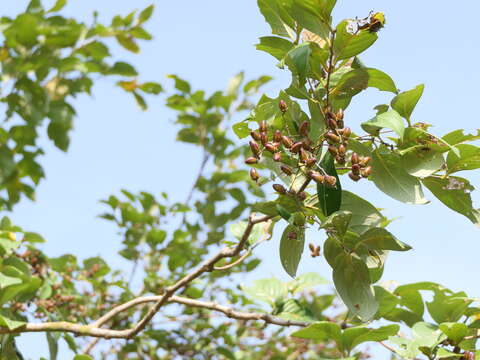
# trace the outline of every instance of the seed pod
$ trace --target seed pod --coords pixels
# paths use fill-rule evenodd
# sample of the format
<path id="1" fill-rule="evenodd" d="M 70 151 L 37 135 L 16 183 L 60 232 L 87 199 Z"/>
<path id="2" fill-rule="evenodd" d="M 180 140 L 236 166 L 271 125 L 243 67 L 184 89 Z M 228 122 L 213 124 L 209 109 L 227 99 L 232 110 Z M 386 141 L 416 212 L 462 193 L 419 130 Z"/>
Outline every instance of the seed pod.
<path id="1" fill-rule="evenodd" d="M 327 120 L 327 124 L 329 128 L 333 130 L 337 129 L 338 125 L 337 121 L 336 120 L 332 118 L 328 118 Z"/>
<path id="2" fill-rule="evenodd" d="M 261 121 L 261 122 L 259 126 L 260 132 L 267 132 L 268 130 L 268 125 L 266 121 L 265 120 Z"/>
<path id="3" fill-rule="evenodd" d="M 305 161 L 305 165 L 308 167 L 310 167 L 314 165 L 315 165 L 316 161 L 316 159 L 312 157 L 313 158 L 310 158 Z"/>
<path id="4" fill-rule="evenodd" d="M 330 145 L 328 148 L 328 150 L 330 153 L 331 154 L 334 156 L 336 156 L 338 152 L 337 146 L 336 148 L 334 145 Z"/>
<path id="5" fill-rule="evenodd" d="M 261 140 L 261 136 L 259 132 L 257 131 L 251 131 L 250 134 L 253 139 L 257 141 L 260 141 Z"/>
<path id="6" fill-rule="evenodd" d="M 252 164 L 256 164 L 258 161 L 259 160 L 255 157 L 250 157 L 246 159 L 245 162 L 245 163 L 250 165 Z"/>
<path id="7" fill-rule="evenodd" d="M 290 175 L 289 176 L 293 174 L 293 170 L 288 166 L 286 165 L 281 165 L 280 168 L 286 175 Z"/>
<path id="8" fill-rule="evenodd" d="M 353 152 L 351 156 L 351 163 L 354 164 L 358 164 L 359 162 L 359 158 L 357 153 Z"/>
<path id="9" fill-rule="evenodd" d="M 337 181 L 336 177 L 327 175 L 326 177 L 325 175 L 325 184 L 326 182 L 329 186 L 334 187 L 336 185 Z"/>
<path id="10" fill-rule="evenodd" d="M 338 164 L 343 165 L 346 163 L 345 157 L 343 156 L 337 155 L 335 159 L 336 160 Z"/>
<path id="11" fill-rule="evenodd" d="M 279 103 L 279 108 L 282 113 L 284 113 L 288 111 L 288 106 L 284 100 L 280 100 Z"/>
<path id="12" fill-rule="evenodd" d="M 272 186 L 275 191 L 281 194 L 286 194 L 287 191 L 283 185 L 279 184 L 273 184 Z"/>
<path id="13" fill-rule="evenodd" d="M 283 144 L 285 148 L 290 149 L 292 147 L 293 143 L 293 141 L 287 136 L 282 136 L 282 140 L 281 138 Z"/>
<path id="14" fill-rule="evenodd" d="M 325 180 L 326 177 L 315 171 L 309 171 L 308 175 L 317 183 L 322 184 L 326 181 Z"/>
<path id="15" fill-rule="evenodd" d="M 333 131 L 329 131 L 329 132 L 325 134 L 325 138 L 326 138 L 328 142 L 333 143 L 339 143 L 340 141 L 340 140 L 339 136 L 334 133 Z"/>
<path id="16" fill-rule="evenodd" d="M 309 126 L 310 128 L 308 121 L 305 121 L 300 125 L 299 132 L 302 136 L 308 136 Z"/>
<path id="17" fill-rule="evenodd" d="M 358 175 L 360 174 L 360 165 L 358 164 L 352 164 L 352 168 L 351 169 L 353 174 Z"/>
<path id="18" fill-rule="evenodd" d="M 272 153 L 274 153 L 278 151 L 278 145 L 275 144 L 277 143 L 267 142 L 265 145 L 265 149 Z"/>
<path id="19" fill-rule="evenodd" d="M 327 119 L 332 119 L 337 120 L 336 117 L 336 115 L 331 111 L 327 111 L 326 115 Z"/>
<path id="20" fill-rule="evenodd" d="M 297 142 L 293 144 L 290 150 L 290 151 L 294 153 L 298 153 L 303 146 L 303 143 L 301 142 Z"/>
<path id="21" fill-rule="evenodd" d="M 304 162 L 306 162 L 309 158 L 309 154 L 304 150 L 306 149 L 302 148 L 300 150 L 300 159 Z"/>
<path id="22" fill-rule="evenodd" d="M 281 160 L 281 154 L 278 152 L 277 152 L 273 154 L 273 160 L 276 162 L 280 162 Z"/>
<path id="23" fill-rule="evenodd" d="M 273 140 L 276 142 L 281 142 L 282 140 L 282 135 L 281 131 L 277 129 L 277 131 L 276 129 L 273 136 Z"/>
<path id="24" fill-rule="evenodd" d="M 352 172 L 349 172 L 348 175 L 352 180 L 356 182 L 360 180 L 361 178 L 360 176 L 356 175 Z"/>
<path id="25" fill-rule="evenodd" d="M 343 120 L 344 116 L 344 112 L 343 109 L 339 109 L 336 114 L 337 119 Z"/>
<path id="26" fill-rule="evenodd" d="M 262 132 L 261 134 L 260 132 L 260 137 L 261 143 L 265 146 L 268 141 L 268 136 L 266 132 Z"/>
<path id="27" fill-rule="evenodd" d="M 253 167 L 250 171 L 250 176 L 253 181 L 257 181 L 259 178 L 260 177 L 256 169 L 254 168 Z"/>
<path id="28" fill-rule="evenodd" d="M 369 166 L 365 168 L 360 170 L 361 175 L 365 178 L 367 178 L 371 175 L 372 171 L 372 167 L 370 166 Z"/>
<path id="29" fill-rule="evenodd" d="M 303 148 L 306 150 L 311 151 L 311 149 L 312 141 L 307 137 L 302 140 Z"/>
<path id="30" fill-rule="evenodd" d="M 345 145 L 341 144 L 338 148 L 338 153 L 340 156 L 344 156 L 346 153 L 346 149 Z"/>
<path id="31" fill-rule="evenodd" d="M 370 162 L 371 161 L 371 157 L 367 157 L 369 156 L 365 157 L 360 157 L 359 162 L 359 163 L 362 167 L 366 167 Z"/>
<path id="32" fill-rule="evenodd" d="M 352 132 L 350 128 L 348 127 L 347 127 L 343 129 L 343 137 L 348 138 L 349 138 Z"/>
<path id="33" fill-rule="evenodd" d="M 344 121 L 340 119 L 337 119 L 337 124 L 339 128 L 344 128 Z"/>
<path id="34" fill-rule="evenodd" d="M 303 201 L 305 200 L 307 196 L 306 192 L 302 191 L 303 192 L 299 192 L 297 195 L 300 200 Z"/>
<path id="35" fill-rule="evenodd" d="M 249 142 L 250 148 L 254 156 L 258 158 L 260 154 L 260 148 L 258 144 L 254 141 L 251 141 Z"/>

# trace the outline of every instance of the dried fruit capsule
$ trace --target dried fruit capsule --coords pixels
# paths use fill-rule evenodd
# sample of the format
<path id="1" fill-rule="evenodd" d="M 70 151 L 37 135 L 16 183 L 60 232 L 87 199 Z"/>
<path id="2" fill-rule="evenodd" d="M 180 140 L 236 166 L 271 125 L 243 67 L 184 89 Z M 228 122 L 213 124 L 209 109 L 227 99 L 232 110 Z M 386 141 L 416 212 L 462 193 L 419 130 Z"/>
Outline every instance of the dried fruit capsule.
<path id="1" fill-rule="evenodd" d="M 358 164 L 352 164 L 352 168 L 351 169 L 353 174 L 358 175 L 360 174 L 360 165 Z"/>
<path id="2" fill-rule="evenodd" d="M 369 156 L 365 157 L 360 157 L 359 159 L 359 163 L 362 167 L 366 167 L 370 162 L 371 161 L 371 157 L 367 157 Z"/>
<path id="3" fill-rule="evenodd" d="M 327 111 L 326 115 L 327 119 L 332 119 L 337 120 L 336 117 L 336 115 L 331 111 Z"/>
<path id="4" fill-rule="evenodd" d="M 360 172 L 363 177 L 367 178 L 371 175 L 372 171 L 372 167 L 370 166 L 367 167 L 363 169 L 362 168 Z"/>
<path id="5" fill-rule="evenodd" d="M 344 128 L 344 121 L 340 119 L 337 119 L 337 124 L 339 128 Z"/>
<path id="6" fill-rule="evenodd" d="M 308 152 L 303 148 L 301 148 L 300 151 L 300 159 L 304 162 L 305 162 L 310 158 Z"/>
<path id="7" fill-rule="evenodd" d="M 284 146 L 285 147 L 289 149 L 292 147 L 293 143 L 293 141 L 287 136 L 282 136 L 282 142 Z"/>
<path id="8" fill-rule="evenodd" d="M 269 142 L 265 144 L 265 149 L 272 153 L 274 153 L 278 151 L 278 145 L 275 143 Z"/>
<path id="9" fill-rule="evenodd" d="M 360 180 L 361 178 L 360 176 L 353 174 L 355 173 L 349 172 L 348 175 L 352 180 L 356 182 Z"/>
<path id="10" fill-rule="evenodd" d="M 325 177 L 325 184 L 326 182 L 329 186 L 334 187 L 336 185 L 337 181 L 336 177 L 327 175 Z"/>
<path id="11" fill-rule="evenodd" d="M 261 136 L 259 132 L 257 131 L 251 131 L 250 134 L 253 139 L 257 141 L 260 141 L 261 140 Z"/>
<path id="12" fill-rule="evenodd" d="M 334 156 L 336 156 L 338 152 L 337 146 L 336 148 L 334 145 L 330 145 L 328 148 L 328 150 L 330 153 L 331 154 Z"/>
<path id="13" fill-rule="evenodd" d="M 246 159 L 245 162 L 245 163 L 250 165 L 252 164 L 256 164 L 258 161 L 259 160 L 255 157 L 250 157 Z"/>
<path id="14" fill-rule="evenodd" d="M 307 195 L 306 192 L 303 191 L 297 194 L 298 198 L 302 201 L 306 199 Z"/>
<path id="15" fill-rule="evenodd" d="M 290 150 L 294 153 L 298 153 L 303 146 L 303 143 L 301 142 L 297 142 L 293 144 Z"/>
<path id="16" fill-rule="evenodd" d="M 311 151 L 311 148 L 312 142 L 309 138 L 305 138 L 302 140 L 303 148 L 309 151 Z"/>
<path id="17" fill-rule="evenodd" d="M 331 143 L 339 143 L 340 141 L 340 140 L 339 136 L 334 133 L 333 131 L 330 131 L 325 134 L 325 138 Z"/>
<path id="18" fill-rule="evenodd" d="M 308 175 L 316 182 L 320 184 L 323 184 L 325 181 L 325 176 L 324 176 L 319 173 L 315 171 L 309 171 Z"/>
<path id="19" fill-rule="evenodd" d="M 335 159 L 336 160 L 338 164 L 343 165 L 346 163 L 345 157 L 343 156 L 337 155 Z"/>
<path id="20" fill-rule="evenodd" d="M 281 194 L 286 194 L 287 191 L 283 185 L 279 184 L 273 184 L 272 186 L 275 191 Z"/>
<path id="21" fill-rule="evenodd" d="M 261 121 L 261 122 L 259 126 L 260 132 L 267 132 L 268 130 L 268 126 L 266 121 L 265 120 Z"/>
<path id="22" fill-rule="evenodd" d="M 305 161 L 305 165 L 308 167 L 310 167 L 314 165 L 315 165 L 316 161 L 316 159 L 312 157 L 313 158 L 310 158 Z"/>
<path id="23" fill-rule="evenodd" d="M 338 148 L 338 153 L 340 156 L 344 156 L 346 153 L 346 149 L 345 145 L 341 144 Z"/>
<path id="24" fill-rule="evenodd" d="M 273 154 L 273 157 L 272 157 L 275 162 L 280 162 L 281 160 L 281 154 L 278 152 L 277 152 Z"/>
<path id="25" fill-rule="evenodd" d="M 332 118 L 328 118 L 327 120 L 327 124 L 329 128 L 333 130 L 337 129 L 338 125 L 337 121 L 336 120 Z"/>
<path id="26" fill-rule="evenodd" d="M 285 165 L 281 165 L 280 168 L 286 175 L 292 175 L 293 173 L 293 171 L 289 166 Z"/>
<path id="27" fill-rule="evenodd" d="M 353 154 L 352 152 L 351 159 L 351 163 L 353 164 L 357 164 L 359 163 L 359 159 L 358 154 L 354 152 Z"/>
<path id="28" fill-rule="evenodd" d="M 344 112 L 343 109 L 339 109 L 336 114 L 337 119 L 343 120 L 344 116 Z"/>
<path id="29" fill-rule="evenodd" d="M 309 122 L 307 121 L 305 121 L 300 125 L 299 132 L 302 136 L 306 136 L 308 135 L 309 127 Z"/>
<path id="30" fill-rule="evenodd" d="M 265 146 L 265 145 L 268 141 L 268 137 L 266 132 L 262 132 L 260 135 L 260 139 L 262 144 Z"/>
<path id="31" fill-rule="evenodd" d="M 276 142 L 281 142 L 282 140 L 282 135 L 281 131 L 277 129 L 277 131 L 276 129 L 273 136 L 273 140 Z"/>
<path id="32" fill-rule="evenodd" d="M 256 169 L 254 168 L 253 167 L 250 171 L 250 176 L 253 181 L 257 181 L 259 178 L 260 177 Z"/>
<path id="33" fill-rule="evenodd" d="M 288 106 L 284 100 L 280 100 L 279 103 L 279 108 L 282 113 L 284 113 L 288 110 Z"/>
<path id="34" fill-rule="evenodd" d="M 254 141 L 251 141 L 249 142 L 250 148 L 252 152 L 255 157 L 258 157 L 260 153 L 260 148 L 258 144 Z"/>
<path id="35" fill-rule="evenodd" d="M 343 129 L 343 134 L 342 132 L 343 137 L 348 138 L 349 138 L 352 132 L 350 128 L 348 127 L 347 127 Z"/>

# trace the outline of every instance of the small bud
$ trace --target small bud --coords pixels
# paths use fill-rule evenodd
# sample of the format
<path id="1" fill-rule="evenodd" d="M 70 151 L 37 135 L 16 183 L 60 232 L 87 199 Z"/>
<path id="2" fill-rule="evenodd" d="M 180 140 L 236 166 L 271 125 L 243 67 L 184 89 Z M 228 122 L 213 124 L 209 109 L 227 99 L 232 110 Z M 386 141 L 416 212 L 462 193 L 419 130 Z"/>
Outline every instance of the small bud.
<path id="1" fill-rule="evenodd" d="M 303 191 L 297 194 L 297 195 L 300 200 L 303 201 L 306 199 L 307 195 L 305 191 Z"/>
<path id="2" fill-rule="evenodd" d="M 273 184 L 272 186 L 275 191 L 281 194 L 286 194 L 287 191 L 283 185 L 279 184 Z"/>
<path id="3" fill-rule="evenodd" d="M 351 159 L 351 163 L 353 164 L 357 164 L 359 163 L 359 159 L 358 154 L 354 152 L 353 154 L 352 152 Z"/>
<path id="4" fill-rule="evenodd" d="M 290 150 L 294 153 L 298 153 L 303 146 L 303 143 L 301 142 L 297 142 L 293 144 Z"/>
<path id="5" fill-rule="evenodd" d="M 303 148 L 309 151 L 311 151 L 311 149 L 312 141 L 308 138 L 307 137 L 302 140 Z"/>
<path id="6" fill-rule="evenodd" d="M 352 180 L 356 182 L 360 180 L 361 178 L 360 176 L 356 175 L 351 172 L 349 172 L 348 175 Z"/>
<path id="7" fill-rule="evenodd" d="M 347 127 L 343 129 L 343 137 L 348 138 L 349 138 L 352 132 L 350 128 L 348 127 Z"/>
<path id="8" fill-rule="evenodd" d="M 344 116 L 344 112 L 343 109 L 340 109 L 338 110 L 336 115 L 337 119 L 343 120 Z"/>
<path id="9" fill-rule="evenodd" d="M 328 118 L 327 120 L 327 124 L 329 128 L 333 130 L 337 129 L 338 125 L 337 121 L 336 120 L 332 118 Z"/>
<path id="10" fill-rule="evenodd" d="M 339 128 L 344 128 L 344 121 L 340 119 L 337 119 L 337 124 Z"/>
<path id="11" fill-rule="evenodd" d="M 341 144 L 338 148 L 338 153 L 340 156 L 344 156 L 346 153 L 346 149 L 345 145 Z"/>
<path id="12" fill-rule="evenodd" d="M 252 152 L 255 157 L 259 157 L 260 151 L 259 145 L 254 141 L 251 141 L 249 142 L 250 148 Z"/>
<path id="13" fill-rule="evenodd" d="M 309 126 L 310 128 L 308 121 L 305 121 L 300 125 L 299 132 L 302 136 L 308 136 Z"/>
<path id="14" fill-rule="evenodd" d="M 278 144 L 270 142 L 269 142 L 265 144 L 265 149 L 272 153 L 274 153 L 278 151 Z"/>
<path id="15" fill-rule="evenodd" d="M 325 176 L 324 176 L 319 173 L 315 171 L 309 171 L 308 174 L 314 181 L 320 184 L 323 184 L 325 181 Z"/>
<path id="16" fill-rule="evenodd" d="M 358 175 L 360 174 L 360 165 L 358 164 L 352 164 L 352 168 L 351 169 L 353 174 Z"/>
<path id="17" fill-rule="evenodd" d="M 337 120 L 336 117 L 336 115 L 331 111 L 327 111 L 326 115 L 327 119 L 332 119 Z"/>
<path id="18" fill-rule="evenodd" d="M 337 181 L 336 177 L 327 175 L 326 177 L 325 175 L 325 184 L 326 182 L 329 186 L 334 187 L 336 185 Z"/>
<path id="19" fill-rule="evenodd" d="M 282 135 L 281 131 L 277 129 L 277 131 L 276 129 L 273 136 L 273 140 L 276 142 L 281 142 L 282 140 Z"/>
<path id="20" fill-rule="evenodd" d="M 259 126 L 260 132 L 267 132 L 268 130 L 268 126 L 266 121 L 265 120 L 261 121 L 261 122 Z"/>
<path id="21" fill-rule="evenodd" d="M 293 141 L 287 136 L 282 136 L 282 142 L 285 148 L 290 149 L 292 147 L 293 143 Z"/>
<path id="22" fill-rule="evenodd" d="M 361 175 L 365 178 L 367 178 L 371 175 L 372 171 L 372 167 L 370 166 L 369 166 L 365 168 L 360 170 Z"/>
<path id="23" fill-rule="evenodd" d="M 369 156 L 365 157 L 360 157 L 359 162 L 359 163 L 362 167 L 366 167 L 370 162 L 371 161 L 371 157 L 367 157 Z"/>
<path id="24" fill-rule="evenodd" d="M 339 143 L 340 141 L 340 140 L 339 136 L 334 133 L 333 131 L 329 131 L 329 132 L 325 134 L 325 138 L 326 138 L 328 142 L 333 143 Z"/>
<path id="25" fill-rule="evenodd" d="M 266 132 L 262 132 L 261 134 L 260 132 L 260 138 L 262 145 L 264 145 L 265 147 L 265 145 L 268 141 L 268 136 Z"/>
<path id="26" fill-rule="evenodd" d="M 259 132 L 257 131 L 251 131 L 250 134 L 253 139 L 257 141 L 260 141 L 261 140 L 261 136 Z"/>
<path id="27" fill-rule="evenodd" d="M 280 168 L 286 175 L 290 175 L 289 176 L 293 174 L 293 170 L 288 166 L 286 165 L 281 165 Z"/>
<path id="28" fill-rule="evenodd" d="M 281 160 L 281 154 L 278 152 L 277 152 L 273 154 L 273 160 L 276 162 L 280 162 Z"/>
<path id="29" fill-rule="evenodd" d="M 337 155 L 335 159 L 336 160 L 338 164 L 343 165 L 346 163 L 345 157 L 343 156 Z"/>
<path id="30" fill-rule="evenodd" d="M 334 145 L 330 145 L 328 148 L 328 152 L 329 151 L 331 155 L 336 156 L 338 152 L 338 150 Z"/>
<path id="31" fill-rule="evenodd" d="M 250 165 L 255 164 L 259 161 L 258 160 L 256 157 L 250 157 L 246 159 L 245 162 L 245 163 Z"/>
<path id="32" fill-rule="evenodd" d="M 303 149 L 305 148 L 301 148 L 300 151 L 300 159 L 304 162 L 305 162 L 310 158 L 308 152 Z"/>
<path id="33" fill-rule="evenodd" d="M 287 112 L 288 108 L 288 106 L 284 100 L 280 100 L 279 103 L 279 108 L 282 113 L 283 113 Z"/>
<path id="34" fill-rule="evenodd" d="M 313 158 L 310 158 L 305 161 L 305 165 L 308 167 L 310 167 L 316 164 L 316 159 L 312 157 Z"/>
<path id="35" fill-rule="evenodd" d="M 259 178 L 260 177 L 256 169 L 254 168 L 253 167 L 250 171 L 250 176 L 253 181 L 257 181 Z"/>

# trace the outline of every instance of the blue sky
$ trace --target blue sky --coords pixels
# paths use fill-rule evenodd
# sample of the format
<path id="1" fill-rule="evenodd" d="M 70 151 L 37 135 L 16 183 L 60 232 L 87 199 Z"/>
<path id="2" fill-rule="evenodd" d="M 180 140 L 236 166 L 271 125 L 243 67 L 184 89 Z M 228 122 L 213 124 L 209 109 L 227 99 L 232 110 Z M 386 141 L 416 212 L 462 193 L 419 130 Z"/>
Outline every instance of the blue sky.
<path id="1" fill-rule="evenodd" d="M 197 170 L 200 153 L 192 147 L 174 142 L 176 130 L 172 123 L 174 114 L 163 106 L 163 98 L 150 99 L 150 111 L 141 113 L 130 97 L 115 89 L 112 80 L 95 85 L 94 98 L 80 97 L 75 104 L 78 114 L 68 154 L 58 151 L 45 141 L 46 155 L 42 161 L 48 178 L 38 188 L 36 202 L 23 201 L 11 216 L 15 222 L 27 229 L 41 233 L 48 241 L 44 248 L 52 257 L 69 252 L 82 257 L 101 255 L 115 263 L 119 241 L 115 227 L 95 217 L 103 211 L 99 200 L 124 188 L 134 191 L 145 190 L 157 194 L 165 190 L 173 200 L 183 201 Z M 478 127 L 478 112 L 480 73 L 475 66 L 479 55 L 477 19 L 480 6 L 477 1 L 452 2 L 444 0 L 432 2 L 423 1 L 339 0 L 334 15 L 336 21 L 345 17 L 364 17 L 372 10 L 386 12 L 387 26 L 380 33 L 380 40 L 361 58 L 366 65 L 380 69 L 391 75 L 400 89 L 407 90 L 421 83 L 426 83 L 424 96 L 414 113 L 414 120 L 435 124 L 434 133 L 441 135 L 459 127 L 472 130 Z M 212 91 L 224 87 L 230 77 L 243 69 L 249 79 L 266 73 L 276 79 L 266 87 L 267 94 L 274 95 L 289 84 L 288 75 L 275 67 L 275 59 L 254 49 L 258 37 L 271 34 L 256 8 L 256 1 L 208 0 L 202 1 L 178 0 L 173 1 L 156 1 L 157 9 L 147 28 L 156 36 L 153 41 L 142 44 L 142 54 L 135 56 L 116 51 L 119 57 L 134 63 L 140 71 L 142 80 L 152 80 L 167 84 L 166 74 L 174 73 L 189 80 L 194 87 Z M 403 283 L 427 280 L 441 283 L 455 290 L 466 290 L 470 296 L 480 297 L 480 285 L 477 281 L 480 245 L 479 230 L 465 218 L 449 210 L 428 194 L 431 204 L 420 206 L 405 205 L 387 198 L 371 184 L 364 182 L 360 185 L 348 183 L 347 188 L 367 196 L 391 218 L 399 218 L 388 228 L 401 240 L 414 247 L 409 253 L 393 253 L 388 260 L 383 280 L 393 280 Z M 90 1 L 70 0 L 64 12 L 88 21 L 93 10 L 98 10 L 101 18 L 106 20 L 116 14 L 126 14 L 134 8 L 142 9 L 153 2 L 141 0 Z M 355 130 L 361 122 L 373 117 L 373 106 L 390 101 L 390 95 L 370 89 L 356 99 L 347 113 L 346 120 Z M 278 259 L 267 255 L 278 249 L 278 243 L 274 240 L 259 247 L 258 255 L 265 260 L 255 279 L 274 275 L 287 280 Z M 42 335 L 22 335 L 21 342 L 29 345 L 32 358 L 47 355 Z M 324 262 L 305 257 L 298 272 L 318 271 L 329 279 L 330 271 Z M 28 1 L 17 0 L 2 3 L 2 15 L 12 15 L 25 7 Z M 480 185 L 480 178 L 478 172 L 467 174 L 473 185 Z M 179 163 L 167 155 L 175 148 L 177 158 L 188 159 Z M 318 241 L 323 240 L 323 234 L 318 233 Z"/>

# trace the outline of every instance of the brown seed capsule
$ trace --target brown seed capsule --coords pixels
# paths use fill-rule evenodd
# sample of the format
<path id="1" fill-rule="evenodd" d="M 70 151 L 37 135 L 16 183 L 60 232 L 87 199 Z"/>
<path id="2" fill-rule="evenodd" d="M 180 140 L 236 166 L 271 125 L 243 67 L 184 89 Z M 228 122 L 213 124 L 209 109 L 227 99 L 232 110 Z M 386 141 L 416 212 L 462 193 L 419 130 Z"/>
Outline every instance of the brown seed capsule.
<path id="1" fill-rule="evenodd" d="M 253 139 L 257 141 L 260 141 L 261 140 L 261 136 L 259 132 L 257 131 L 251 131 L 250 134 Z"/>
<path id="2" fill-rule="evenodd" d="M 306 162 L 310 157 L 307 151 L 306 152 L 304 148 L 301 148 L 300 151 L 300 157 L 301 161 Z"/>
<path id="3" fill-rule="evenodd" d="M 309 127 L 310 127 L 308 122 L 306 121 L 305 121 L 300 125 L 299 132 L 302 136 L 308 136 Z"/>
<path id="4" fill-rule="evenodd" d="M 352 172 L 349 172 L 348 175 L 352 180 L 356 182 L 360 180 L 361 178 L 360 176 L 356 175 Z"/>
<path id="5" fill-rule="evenodd" d="M 267 142 L 265 145 L 265 149 L 272 153 L 274 153 L 278 151 L 278 144 L 270 142 Z"/>
<path id="6" fill-rule="evenodd" d="M 287 136 L 282 136 L 282 142 L 285 148 L 290 149 L 292 147 L 293 143 L 293 141 Z"/>
<path id="7" fill-rule="evenodd" d="M 371 157 L 367 157 L 369 156 L 365 157 L 360 157 L 359 159 L 359 163 L 362 167 L 366 167 L 370 162 L 371 161 Z"/>
<path id="8" fill-rule="evenodd" d="M 297 142 L 293 144 L 290 150 L 290 151 L 294 153 L 298 153 L 303 146 L 303 143 L 301 142 Z"/>
<path id="9" fill-rule="evenodd" d="M 284 100 L 280 100 L 279 103 L 279 108 L 282 113 L 286 113 L 284 112 L 288 111 L 288 106 Z"/>
<path id="10" fill-rule="evenodd" d="M 344 121 L 340 119 L 337 119 L 337 124 L 339 128 L 344 128 Z"/>
<path id="11" fill-rule="evenodd" d="M 286 165 L 281 165 L 280 168 L 286 175 L 290 175 L 289 176 L 293 174 L 293 170 L 288 166 Z"/>
<path id="12" fill-rule="evenodd" d="M 250 171 L 250 176 L 253 181 L 257 181 L 259 178 L 260 177 L 257 170 L 254 168 L 253 167 Z"/>
<path id="13" fill-rule="evenodd" d="M 312 141 L 307 137 L 302 140 L 303 148 L 309 151 L 311 151 L 311 149 Z"/>
<path id="14" fill-rule="evenodd" d="M 298 198 L 302 201 L 306 199 L 307 195 L 306 192 L 303 191 L 297 194 Z"/>
<path id="15" fill-rule="evenodd" d="M 343 109 L 339 109 L 336 114 L 337 119 L 343 120 L 344 116 L 344 112 Z"/>
<path id="16" fill-rule="evenodd" d="M 297 233 L 294 231 L 290 231 L 292 232 L 289 232 L 287 236 L 288 238 L 294 240 L 292 239 L 297 239 Z"/>
<path id="17" fill-rule="evenodd" d="M 348 127 L 347 127 L 343 129 L 343 134 L 342 132 L 343 137 L 348 138 L 349 138 L 352 132 L 350 128 Z"/>
<path id="18" fill-rule="evenodd" d="M 325 134 L 325 138 L 326 138 L 328 142 L 333 143 L 339 143 L 340 141 L 340 140 L 339 136 L 334 133 L 333 131 L 329 131 L 329 132 Z"/>
<path id="19" fill-rule="evenodd" d="M 281 160 L 281 154 L 278 152 L 277 152 L 273 154 L 273 157 L 272 157 L 275 162 L 280 162 Z"/>
<path id="20" fill-rule="evenodd" d="M 245 162 L 245 163 L 250 165 L 252 164 L 256 164 L 258 161 L 259 160 L 255 157 L 250 157 L 246 159 Z"/>
<path id="21" fill-rule="evenodd" d="M 286 194 L 287 191 L 283 185 L 279 184 L 273 184 L 272 186 L 275 191 L 281 194 Z"/>
<path id="22" fill-rule="evenodd" d="M 261 122 L 259 126 L 260 132 L 267 132 L 268 130 L 268 125 L 266 121 L 265 120 L 261 121 Z"/>
<path id="23" fill-rule="evenodd" d="M 273 136 L 273 140 L 276 142 L 281 142 L 282 140 L 282 135 L 281 131 L 277 129 L 277 131 L 276 129 Z"/>
<path id="24" fill-rule="evenodd" d="M 351 169 L 353 174 L 358 175 L 360 174 L 360 165 L 358 164 L 352 164 L 352 168 Z"/>
<path id="25" fill-rule="evenodd" d="M 329 186 L 334 187 L 336 185 L 337 181 L 336 177 L 327 175 L 326 177 L 325 175 L 325 184 L 326 182 Z"/>
<path id="26" fill-rule="evenodd" d="M 343 165 L 346 163 L 346 160 L 344 156 L 337 155 L 335 159 L 336 160 L 338 164 Z"/>
<path id="27" fill-rule="evenodd" d="M 352 152 L 351 159 L 351 163 L 354 164 L 358 164 L 359 162 L 359 158 L 358 154 L 354 152 L 353 154 Z"/>
<path id="28" fill-rule="evenodd" d="M 315 171 L 309 171 L 308 174 L 316 183 L 323 184 L 325 181 L 325 176 L 324 176 L 319 173 Z"/>
<path id="29" fill-rule="evenodd" d="M 331 118 L 330 117 L 327 121 L 327 124 L 329 128 L 333 130 L 337 129 L 338 125 L 337 121 L 335 119 Z"/>
<path id="30" fill-rule="evenodd" d="M 361 175 L 365 178 L 367 178 L 371 175 L 372 171 L 372 167 L 370 166 L 369 166 L 365 168 L 360 170 Z"/>
<path id="31" fill-rule="evenodd" d="M 336 115 L 331 111 L 327 111 L 326 115 L 327 119 L 332 119 L 337 120 L 336 117 Z"/>
<path id="32" fill-rule="evenodd" d="M 315 251 L 315 247 L 312 243 L 308 243 L 310 244 L 308 245 L 311 252 L 313 253 Z"/>
<path id="33" fill-rule="evenodd" d="M 338 148 L 338 153 L 340 156 L 344 156 L 346 153 L 346 149 L 345 145 L 341 144 Z"/>
<path id="34" fill-rule="evenodd" d="M 255 157 L 259 157 L 260 153 L 260 148 L 258 144 L 254 141 L 251 141 L 249 142 L 250 148 L 252 152 Z"/>
<path id="35" fill-rule="evenodd" d="M 308 167 L 310 167 L 316 164 L 316 159 L 314 158 L 310 158 L 305 161 L 305 165 Z"/>
<path id="36" fill-rule="evenodd" d="M 265 146 L 265 145 L 268 141 L 268 136 L 266 132 L 262 132 L 260 135 L 260 139 L 262 144 Z"/>
<path id="37" fill-rule="evenodd" d="M 334 145 L 330 145 L 328 148 L 328 150 L 330 153 L 331 154 L 334 156 L 336 156 L 338 152 L 337 146 L 336 148 Z"/>

